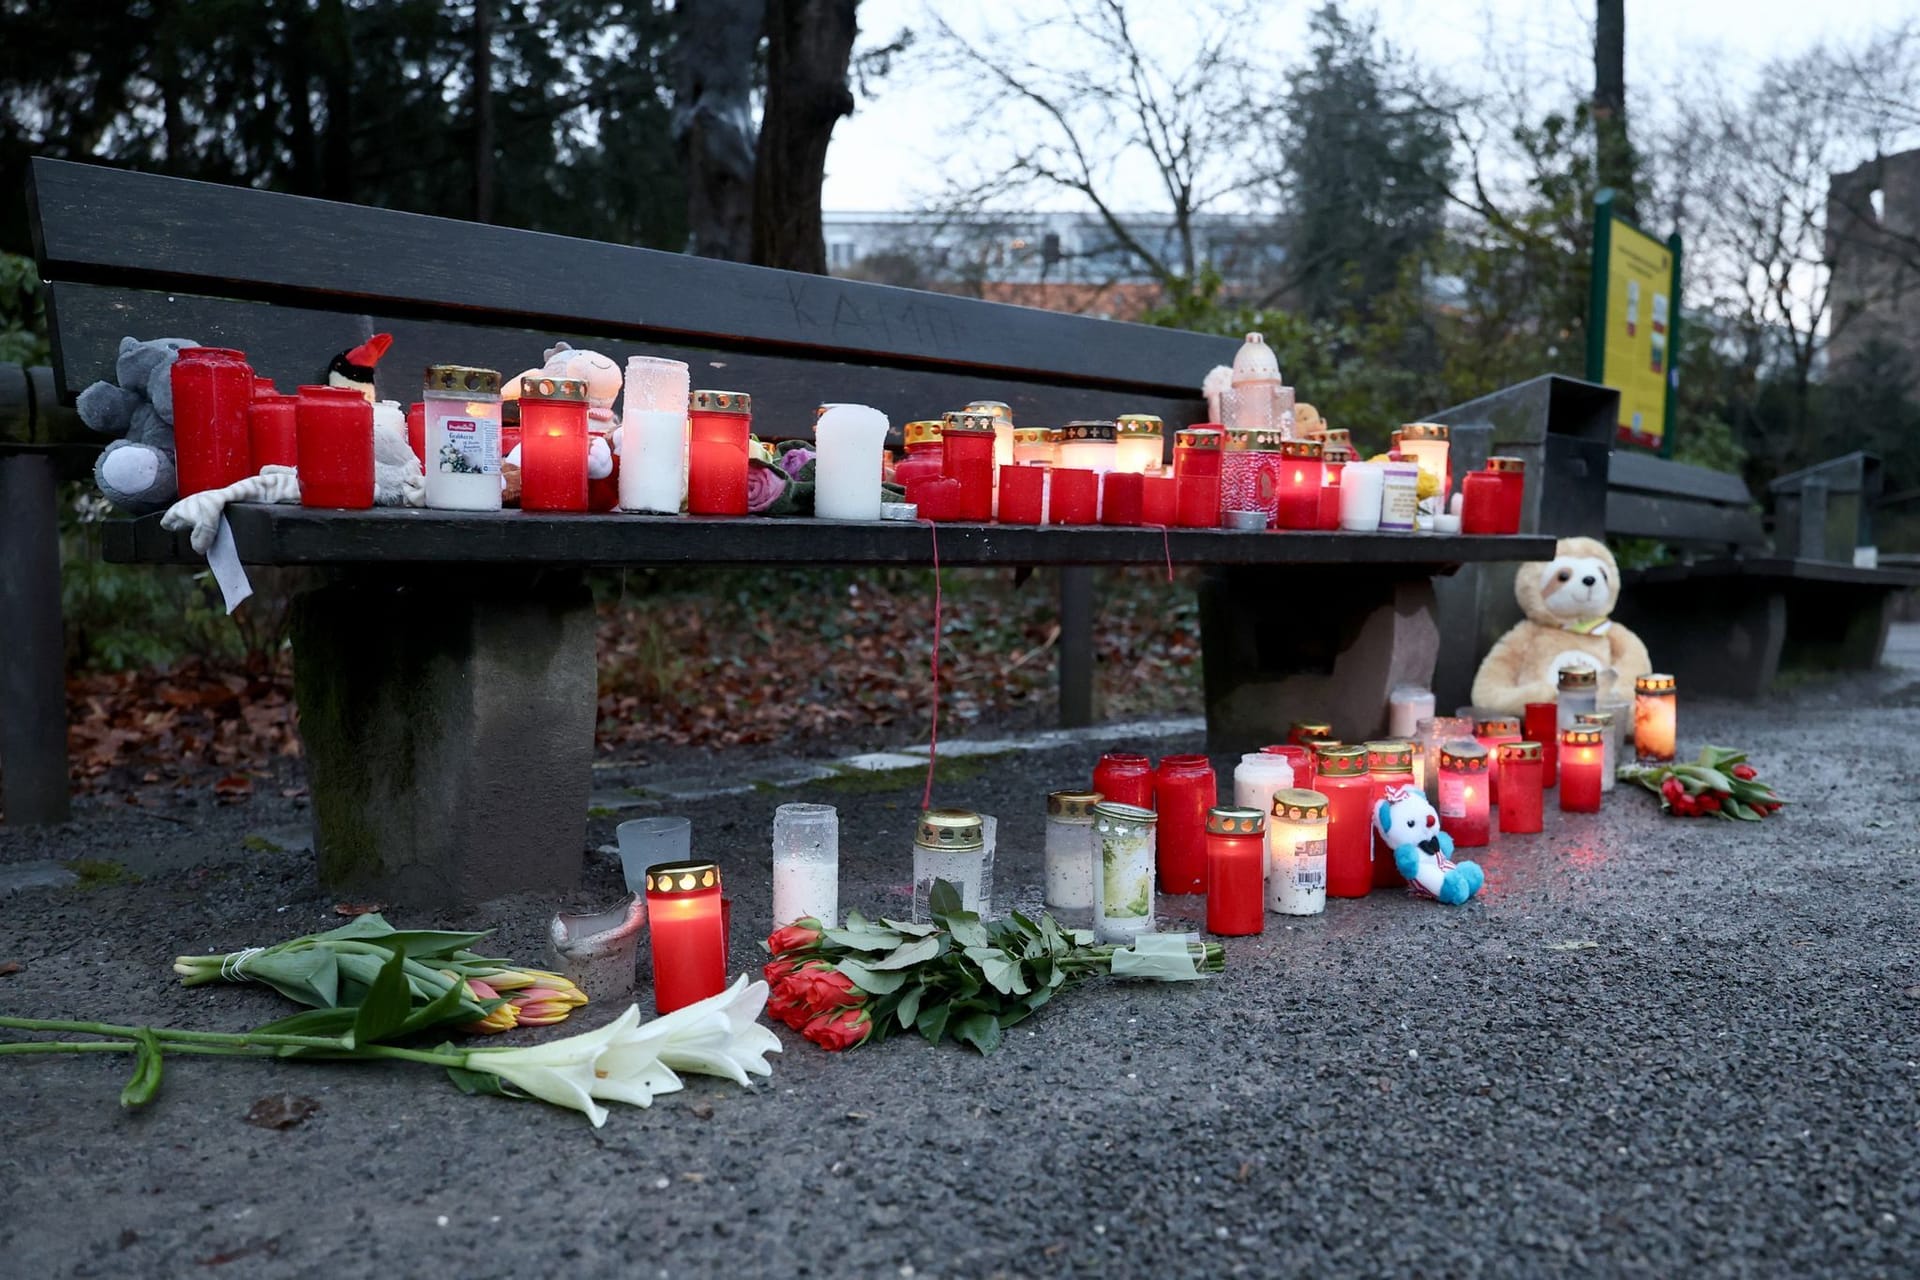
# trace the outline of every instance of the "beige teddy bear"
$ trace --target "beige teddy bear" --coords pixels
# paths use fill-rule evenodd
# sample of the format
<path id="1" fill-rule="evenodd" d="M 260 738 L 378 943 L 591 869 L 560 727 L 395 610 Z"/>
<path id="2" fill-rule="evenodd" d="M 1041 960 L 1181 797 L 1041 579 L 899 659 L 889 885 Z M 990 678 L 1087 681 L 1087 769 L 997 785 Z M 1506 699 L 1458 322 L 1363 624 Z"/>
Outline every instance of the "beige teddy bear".
<path id="1" fill-rule="evenodd" d="M 1474 707 L 1519 715 L 1526 703 L 1555 701 L 1559 671 L 1582 665 L 1612 674 L 1612 684 L 1601 688 L 1602 701 L 1630 701 L 1636 677 L 1650 673 L 1651 663 L 1645 645 L 1634 633 L 1607 617 L 1618 600 L 1620 574 L 1613 556 L 1603 543 L 1583 536 L 1559 539 L 1554 561 L 1523 565 L 1516 576 L 1515 595 L 1526 617 L 1497 642 L 1481 664 L 1471 693 Z"/>

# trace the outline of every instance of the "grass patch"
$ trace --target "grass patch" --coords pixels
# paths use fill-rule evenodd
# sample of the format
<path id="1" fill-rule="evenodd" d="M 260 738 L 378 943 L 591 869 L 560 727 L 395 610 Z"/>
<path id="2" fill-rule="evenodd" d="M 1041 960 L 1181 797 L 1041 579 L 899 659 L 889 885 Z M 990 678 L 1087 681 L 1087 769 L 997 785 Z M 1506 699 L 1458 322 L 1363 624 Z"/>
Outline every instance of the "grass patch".
<path id="1" fill-rule="evenodd" d="M 78 877 L 77 889 L 90 891 L 117 885 L 135 883 L 140 878 L 121 864 L 112 861 L 96 859 L 74 859 L 62 864 Z"/>
<path id="2" fill-rule="evenodd" d="M 264 854 L 283 853 L 287 851 L 284 846 L 265 836 L 255 833 L 245 836 L 241 842 L 241 846 L 245 851 Z"/>

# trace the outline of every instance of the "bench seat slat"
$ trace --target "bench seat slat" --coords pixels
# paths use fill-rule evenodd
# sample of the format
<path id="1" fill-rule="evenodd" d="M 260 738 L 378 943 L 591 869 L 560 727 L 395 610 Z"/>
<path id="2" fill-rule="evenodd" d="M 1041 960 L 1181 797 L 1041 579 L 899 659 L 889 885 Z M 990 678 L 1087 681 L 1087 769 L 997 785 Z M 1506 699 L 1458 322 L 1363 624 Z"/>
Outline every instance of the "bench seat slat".
<path id="1" fill-rule="evenodd" d="M 1621 536 L 1650 538 L 1673 543 L 1725 547 L 1762 548 L 1767 544 L 1761 516 L 1747 509 L 1611 489 L 1606 496 L 1606 532 Z"/>
<path id="2" fill-rule="evenodd" d="M 931 562 L 933 543 L 926 525 L 835 522 L 796 518 L 713 518 L 451 512 L 387 509 L 352 512 L 235 503 L 227 513 L 242 560 L 263 565 L 439 563 L 452 564 L 589 565 L 751 564 L 756 565 L 923 565 Z M 1328 533 L 1246 534 L 1212 530 L 1171 530 L 1164 541 L 1158 529 L 944 524 L 938 528 L 939 556 L 943 566 L 1161 564 L 1170 552 L 1174 565 L 1245 564 L 1403 566 L 1421 576 L 1469 561 L 1550 559 L 1551 538 Z M 103 551 L 107 560 L 124 563 L 203 563 L 181 536 L 164 531 L 152 516 L 104 525 Z"/>
<path id="3" fill-rule="evenodd" d="M 871 364 L 936 363 L 1075 382 L 1196 391 L 1213 365 L 1230 362 L 1239 344 L 1228 338 L 1092 319 L 949 295 L 734 264 L 671 253 L 38 158 L 30 168 L 38 257 L 46 278 L 166 288 L 344 310 L 410 308 L 424 318 L 514 320 L 527 328 L 617 333 L 726 349 L 814 351 Z"/>
<path id="4" fill-rule="evenodd" d="M 1774 579 L 1864 586 L 1887 589 L 1920 587 L 1920 568 L 1891 567 L 1863 568 L 1848 564 L 1779 557 L 1727 557 L 1681 564 L 1658 565 L 1636 570 L 1623 571 L 1623 584 L 1629 587 L 1638 582 L 1653 583 L 1678 582 L 1708 578 Z"/>

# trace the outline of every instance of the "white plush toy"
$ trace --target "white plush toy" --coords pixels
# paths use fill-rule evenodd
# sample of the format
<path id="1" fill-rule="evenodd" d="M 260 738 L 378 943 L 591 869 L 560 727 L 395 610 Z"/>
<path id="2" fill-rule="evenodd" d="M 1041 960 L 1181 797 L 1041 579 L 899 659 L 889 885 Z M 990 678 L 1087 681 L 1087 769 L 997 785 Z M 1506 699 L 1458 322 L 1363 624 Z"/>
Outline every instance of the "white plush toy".
<path id="1" fill-rule="evenodd" d="M 603 481 L 615 475 L 614 452 L 609 443 L 609 434 L 617 423 L 613 407 L 624 383 L 620 368 L 613 359 L 595 351 L 573 348 L 563 340 L 545 351 L 543 366 L 523 372 L 502 385 L 502 399 L 517 400 L 521 394 L 522 380 L 529 377 L 549 377 L 579 380 L 585 384 L 589 408 L 589 433 L 588 477 L 590 481 Z M 516 467 L 520 460 L 516 449 L 505 461 Z M 596 501 L 594 509 L 602 509 Z"/>
<path id="2" fill-rule="evenodd" d="M 1392 852 L 1396 866 L 1416 895 L 1430 897 L 1451 906 L 1469 901 L 1484 886 L 1485 876 L 1480 866 L 1472 861 L 1453 862 L 1454 842 L 1440 826 L 1438 815 L 1420 787 L 1410 785 L 1390 786 L 1375 808 L 1374 823 L 1377 836 Z"/>

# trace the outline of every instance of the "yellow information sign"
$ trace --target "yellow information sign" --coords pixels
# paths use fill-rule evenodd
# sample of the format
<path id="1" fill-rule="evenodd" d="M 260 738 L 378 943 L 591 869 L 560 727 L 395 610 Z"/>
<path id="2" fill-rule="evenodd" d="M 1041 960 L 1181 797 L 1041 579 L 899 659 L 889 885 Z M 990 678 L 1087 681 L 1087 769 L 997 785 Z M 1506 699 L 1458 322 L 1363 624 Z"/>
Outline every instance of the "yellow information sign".
<path id="1" fill-rule="evenodd" d="M 1588 342 L 1588 377 L 1620 392 L 1617 438 L 1621 442 L 1671 453 L 1671 413 L 1675 386 L 1681 244 L 1677 236 L 1664 243 L 1612 212 L 1610 192 L 1596 200 L 1594 262 Z"/>

